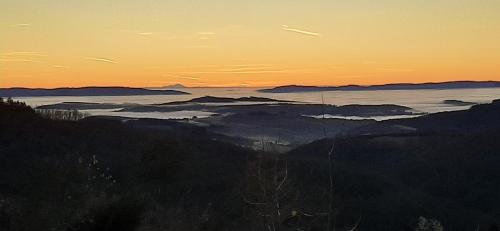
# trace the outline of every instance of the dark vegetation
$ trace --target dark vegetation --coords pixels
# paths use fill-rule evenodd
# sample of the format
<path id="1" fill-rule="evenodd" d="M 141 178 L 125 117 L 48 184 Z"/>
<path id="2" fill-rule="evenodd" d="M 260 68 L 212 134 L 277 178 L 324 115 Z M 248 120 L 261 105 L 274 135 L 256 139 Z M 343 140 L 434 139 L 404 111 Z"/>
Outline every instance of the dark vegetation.
<path id="1" fill-rule="evenodd" d="M 256 152 L 223 142 L 215 135 L 202 128 L 194 128 L 172 121 L 168 122 L 139 120 L 129 122 L 113 119 L 89 117 L 76 121 L 46 119 L 23 103 L 1 100 L 0 105 L 0 230 L 141 230 L 328 230 L 329 178 L 328 154 L 332 146 L 332 140 L 320 140 L 298 148 L 286 154 Z M 338 230 L 349 230 L 354 227 L 358 230 L 438 230 L 427 228 L 442 225 L 445 230 L 494 230 L 500 218 L 500 129 L 494 118 L 500 105 L 496 102 L 488 105 L 481 105 L 457 114 L 440 114 L 409 122 L 397 121 L 425 127 L 424 123 L 439 123 L 447 117 L 465 123 L 464 129 L 446 130 L 424 130 L 409 134 L 379 135 L 342 137 L 335 139 L 334 158 L 333 226 Z"/>
<path id="2" fill-rule="evenodd" d="M 335 173 L 337 198 L 336 203 L 340 225 L 346 225 L 346 221 L 352 222 L 355 217 L 362 216 L 362 221 L 359 226 L 359 230 L 414 230 L 418 215 L 435 219 L 441 222 L 446 230 L 481 230 L 488 230 L 488 227 L 497 224 L 500 219 L 499 209 L 500 199 L 498 192 L 500 188 L 500 143 L 500 131 L 466 135 L 442 134 L 403 136 L 381 136 L 338 139 L 336 143 Z M 289 159 L 297 161 L 292 172 L 297 175 L 297 181 L 303 184 L 302 188 L 309 188 L 311 192 L 321 192 L 321 186 L 326 180 L 327 163 L 324 156 L 331 146 L 332 140 L 322 140 L 300 148 L 289 153 Z M 313 205 L 323 202 L 317 194 L 305 194 L 304 203 Z"/>
<path id="3" fill-rule="evenodd" d="M 227 230 L 235 230 L 236 224 L 242 225 L 243 219 L 233 224 L 233 216 L 240 217 L 239 212 L 243 206 L 237 190 L 237 185 L 244 176 L 241 170 L 245 168 L 245 162 L 252 152 L 226 143 L 211 141 L 210 137 L 201 130 L 182 132 L 169 132 L 126 126 L 117 120 L 95 119 L 90 118 L 78 121 L 49 120 L 37 115 L 35 111 L 21 103 L 0 103 L 0 230 L 136 230 L 139 226 L 144 230 L 218 230 L 223 227 Z"/>
<path id="4" fill-rule="evenodd" d="M 47 119 L 56 120 L 77 121 L 89 116 L 91 116 L 89 114 L 78 112 L 80 111 L 74 110 L 63 110 L 41 109 L 37 109 L 36 112 L 42 117 Z"/>

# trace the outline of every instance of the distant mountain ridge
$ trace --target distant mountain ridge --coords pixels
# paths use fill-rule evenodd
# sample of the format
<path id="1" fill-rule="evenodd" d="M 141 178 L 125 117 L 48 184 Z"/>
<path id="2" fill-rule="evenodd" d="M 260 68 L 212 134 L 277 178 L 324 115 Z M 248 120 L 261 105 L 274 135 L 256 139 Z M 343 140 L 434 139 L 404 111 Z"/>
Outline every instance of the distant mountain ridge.
<path id="1" fill-rule="evenodd" d="M 309 86 L 293 85 L 281 86 L 269 89 L 264 89 L 258 90 L 259 92 L 270 93 L 282 93 L 305 92 L 332 91 L 359 91 L 382 90 L 422 90 L 429 89 L 427 90 L 437 89 L 463 89 L 486 88 L 500 88 L 500 81 L 449 81 L 451 82 L 425 83 L 400 83 L 377 85 L 362 86 L 360 85 L 331 86 Z"/>
<path id="2" fill-rule="evenodd" d="M 52 96 L 123 96 L 146 95 L 186 95 L 190 93 L 176 90 L 155 90 L 140 88 L 118 87 L 81 87 L 79 88 L 56 88 L 52 89 L 34 88 L 0 88 L 0 97 L 29 97 Z"/>
<path id="3" fill-rule="evenodd" d="M 171 84 L 173 85 L 168 85 L 161 88 L 170 89 L 178 89 L 187 88 L 187 87 L 181 84 Z"/>

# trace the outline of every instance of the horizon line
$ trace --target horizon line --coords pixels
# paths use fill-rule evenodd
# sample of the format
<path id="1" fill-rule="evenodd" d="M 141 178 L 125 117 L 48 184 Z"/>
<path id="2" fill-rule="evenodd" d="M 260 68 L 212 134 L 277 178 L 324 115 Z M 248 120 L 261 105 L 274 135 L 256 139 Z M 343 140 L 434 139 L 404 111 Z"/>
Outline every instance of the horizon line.
<path id="1" fill-rule="evenodd" d="M 336 87 L 357 86 L 364 87 L 381 86 L 388 85 L 409 84 L 413 85 L 428 84 L 452 83 L 461 82 L 472 82 L 476 83 L 487 82 L 493 82 L 500 83 L 500 80 L 451 80 L 449 81 L 441 81 L 419 82 L 392 82 L 377 84 L 359 84 L 351 83 L 353 84 L 331 85 L 318 85 L 296 84 L 271 85 L 253 86 L 241 86 L 243 85 L 225 86 L 210 85 L 204 86 L 190 86 L 178 83 L 169 85 L 161 86 L 143 86 L 109 85 L 94 85 L 72 86 L 48 87 L 25 87 L 21 86 L 5 87 L 0 87 L 0 89 L 13 89 L 17 88 L 32 89 L 44 89 L 48 90 L 55 89 L 67 88 L 71 89 L 86 88 L 114 88 L 112 87 L 121 88 L 130 88 L 153 89 L 171 89 L 194 88 L 270 88 L 290 86 L 305 87 Z M 178 84 L 183 86 L 181 87 L 170 87 Z"/>

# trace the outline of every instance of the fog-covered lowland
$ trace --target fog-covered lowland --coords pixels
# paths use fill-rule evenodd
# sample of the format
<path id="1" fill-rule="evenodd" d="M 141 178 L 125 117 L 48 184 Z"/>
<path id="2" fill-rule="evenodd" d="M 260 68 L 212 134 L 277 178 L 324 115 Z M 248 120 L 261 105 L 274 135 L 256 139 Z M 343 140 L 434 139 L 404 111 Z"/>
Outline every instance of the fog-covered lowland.
<path id="1" fill-rule="evenodd" d="M 179 115 L 193 113 L 192 117 L 188 119 L 178 119 L 179 122 L 206 129 L 211 132 L 247 140 L 248 147 L 261 148 L 263 142 L 274 142 L 283 149 L 287 150 L 325 137 L 331 137 L 354 128 L 375 122 L 374 118 L 395 117 L 413 117 L 425 114 L 408 107 L 390 104 L 376 105 L 348 105 L 340 106 L 321 104 L 311 104 L 258 97 L 244 97 L 236 98 L 207 96 L 183 101 L 176 101 L 167 103 L 142 105 L 136 104 L 83 103 L 79 102 L 66 102 L 36 107 L 41 112 L 57 110 L 75 110 L 95 112 L 99 110 L 112 110 L 116 114 L 113 118 L 124 121 L 133 118 L 139 113 L 144 113 L 145 117 L 150 113 L 156 113 L 161 116 L 155 119 L 162 119 L 162 116 L 175 114 Z M 342 117 L 356 116 L 362 118 L 358 121 L 339 119 L 323 120 L 317 119 L 333 115 Z M 158 126 L 156 121 L 150 126 Z"/>
<path id="2" fill-rule="evenodd" d="M 355 230 L 475 230 L 497 230 L 500 218 L 500 151 L 500 101 L 473 106 L 468 110 L 423 115 L 415 118 L 379 121 L 305 118 L 297 122 L 295 116 L 305 110 L 313 114 L 319 112 L 356 113 L 405 112 L 408 108 L 391 105 L 371 107 L 355 106 L 344 107 L 307 105 L 304 109 L 285 102 L 274 102 L 264 111 L 254 105 L 214 106 L 218 114 L 229 111 L 231 115 L 193 120 L 128 119 L 119 117 L 87 117 L 78 111 L 36 110 L 20 102 L 1 100 L 0 105 L 0 230 L 269 230 Z M 294 136 L 293 131 L 318 139 L 306 144 L 293 146 L 281 145 L 279 138 L 262 140 L 260 149 L 246 138 L 230 134 L 256 132 L 266 128 L 278 130 L 287 126 L 294 128 L 287 132 L 280 130 L 282 140 Z M 224 128 L 217 128 L 216 122 L 235 126 L 233 132 L 223 132 Z M 310 134 L 309 128 L 324 131 L 323 136 Z M 173 107 L 185 106 L 193 102 L 167 104 Z M 142 106 L 132 105 L 129 110 L 142 110 Z M 103 106 L 74 104 L 66 106 Z M 276 117 L 274 124 L 264 122 Z M 249 120 L 256 126 L 251 132 Z"/>

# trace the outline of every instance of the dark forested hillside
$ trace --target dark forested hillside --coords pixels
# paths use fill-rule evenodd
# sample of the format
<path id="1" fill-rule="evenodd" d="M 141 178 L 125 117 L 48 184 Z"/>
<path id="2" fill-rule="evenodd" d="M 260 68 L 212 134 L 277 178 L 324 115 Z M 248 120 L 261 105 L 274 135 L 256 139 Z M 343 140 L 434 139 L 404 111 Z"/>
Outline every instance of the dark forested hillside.
<path id="1" fill-rule="evenodd" d="M 381 136 L 346 138 L 337 139 L 335 143 L 335 172 L 336 206 L 340 209 L 339 216 L 345 218 L 363 216 L 363 221 L 360 225 L 360 230 L 414 230 L 413 224 L 417 221 L 418 215 L 439 220 L 447 230 L 474 230 L 479 226 L 483 230 L 498 223 L 500 219 L 500 195 L 496 192 L 500 191 L 500 130 L 491 132 L 467 135 L 437 134 L 402 136 Z M 328 167 L 327 154 L 332 146 L 333 140 L 322 140 L 299 148 L 289 153 L 289 161 L 295 164 L 293 170 L 305 188 L 316 187 L 324 182 Z M 322 199 L 314 196 L 306 198 L 310 203 L 321 203 Z"/>
<path id="2" fill-rule="evenodd" d="M 138 227 L 154 227 L 157 231 L 162 227 L 169 230 L 215 230 L 219 227 L 234 231 L 232 216 L 241 217 L 242 202 L 238 196 L 236 184 L 243 178 L 244 163 L 252 152 L 229 144 L 211 141 L 208 135 L 200 131 L 192 134 L 129 128 L 115 120 L 95 119 L 77 122 L 48 120 L 40 117 L 30 108 L 22 104 L 12 103 L 0 103 L 0 230 L 134 230 Z"/>
<path id="3" fill-rule="evenodd" d="M 126 123 L 116 119 L 90 118 L 77 121 L 53 120 L 45 119 L 23 103 L 0 101 L 0 230 L 126 230 L 271 230 L 320 230 L 328 230 L 328 223 L 340 230 L 416 230 L 417 225 L 433 224 L 446 230 L 495 230 L 500 219 L 500 129 L 491 129 L 457 132 L 453 133 L 436 131 L 423 134 L 379 135 L 336 138 L 333 153 L 334 160 L 329 163 L 328 154 L 332 148 L 333 140 L 321 140 L 298 148 L 286 154 L 256 152 L 216 140 L 220 139 L 201 128 L 194 128 L 171 121 L 130 121 Z M 330 198 L 329 169 L 333 169 L 334 197 Z M 333 201 L 333 210 L 329 210 L 329 203 Z"/>
<path id="4" fill-rule="evenodd" d="M 382 133 L 406 130 L 412 130 L 423 133 L 424 132 L 446 132 L 463 133 L 467 134 L 473 132 L 477 132 L 494 131 L 500 129 L 500 99 L 488 104 L 481 104 L 472 106 L 469 110 L 442 112 L 409 119 L 401 119 L 384 121 L 359 128 L 353 131 L 354 134 L 378 134 Z"/>

